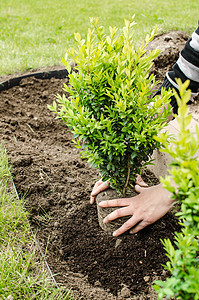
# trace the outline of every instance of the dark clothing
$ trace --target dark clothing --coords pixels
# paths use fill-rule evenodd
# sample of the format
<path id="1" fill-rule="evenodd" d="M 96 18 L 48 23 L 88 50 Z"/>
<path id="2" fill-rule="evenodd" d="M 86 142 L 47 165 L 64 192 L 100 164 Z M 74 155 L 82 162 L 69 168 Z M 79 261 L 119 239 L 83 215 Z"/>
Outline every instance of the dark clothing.
<path id="1" fill-rule="evenodd" d="M 168 72 L 165 77 L 164 81 L 156 93 L 156 95 L 160 93 L 162 87 L 168 90 L 169 88 L 178 90 L 178 86 L 174 78 L 180 78 L 183 83 L 188 79 L 190 80 L 189 88 L 191 91 L 191 99 L 198 94 L 199 88 L 199 26 L 196 31 L 192 35 L 192 36 L 186 43 L 184 49 L 180 52 L 179 57 L 177 61 L 173 66 L 173 70 Z M 177 102 L 173 95 L 170 102 L 173 108 L 173 112 L 176 113 L 178 109 Z"/>

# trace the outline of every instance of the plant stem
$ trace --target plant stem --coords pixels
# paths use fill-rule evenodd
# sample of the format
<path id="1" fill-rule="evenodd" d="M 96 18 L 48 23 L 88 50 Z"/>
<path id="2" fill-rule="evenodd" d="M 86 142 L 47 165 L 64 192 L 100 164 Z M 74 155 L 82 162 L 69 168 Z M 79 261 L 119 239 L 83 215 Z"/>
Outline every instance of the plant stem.
<path id="1" fill-rule="evenodd" d="M 123 192 L 122 193 L 124 197 L 126 190 L 126 189 L 129 183 L 130 175 L 130 170 L 129 159 L 128 161 L 128 169 L 127 178 L 125 184 L 123 188 Z"/>

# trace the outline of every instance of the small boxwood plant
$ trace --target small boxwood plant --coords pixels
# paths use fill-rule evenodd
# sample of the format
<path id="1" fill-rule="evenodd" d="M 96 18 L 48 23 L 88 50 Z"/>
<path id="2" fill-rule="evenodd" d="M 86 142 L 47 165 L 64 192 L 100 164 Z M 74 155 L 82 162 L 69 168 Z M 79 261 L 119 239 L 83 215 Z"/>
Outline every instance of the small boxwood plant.
<path id="1" fill-rule="evenodd" d="M 155 289 L 158 293 L 158 299 L 169 299 L 171 298 L 187 300 L 199 300 L 199 211 L 199 161 L 197 152 L 199 149 L 199 129 L 197 125 L 195 135 L 190 131 L 189 127 L 191 120 L 191 115 L 186 104 L 190 98 L 191 92 L 186 90 L 188 86 L 189 82 L 182 84 L 179 79 L 178 84 L 180 88 L 180 97 L 176 94 L 177 101 L 179 106 L 177 119 L 180 131 L 178 137 L 168 144 L 166 135 L 162 133 L 157 140 L 162 143 L 164 147 L 163 151 L 169 154 L 173 159 L 171 164 L 170 175 L 161 180 L 164 187 L 172 193 L 172 197 L 180 203 L 181 209 L 175 214 L 180 218 L 182 226 L 181 232 L 175 234 L 175 244 L 174 246 L 168 238 L 162 242 L 166 250 L 169 260 L 164 268 L 170 271 L 171 275 L 165 282 L 161 281 L 156 281 Z M 171 187 L 171 180 L 173 180 L 178 188 Z"/>
<path id="2" fill-rule="evenodd" d="M 91 26 L 88 30 L 87 39 L 82 39 L 79 33 L 75 33 L 76 47 L 66 50 L 66 57 L 63 61 L 69 73 L 69 84 L 64 88 L 68 95 L 58 96 L 56 101 L 49 108 L 57 114 L 68 126 L 74 134 L 76 147 L 82 149 L 82 157 L 87 159 L 90 164 L 99 169 L 103 180 L 109 180 L 111 187 L 124 194 L 130 183 L 134 182 L 136 174 L 140 174 L 142 167 L 149 162 L 154 149 L 159 147 L 160 143 L 154 139 L 164 125 L 171 110 L 170 106 L 162 111 L 162 107 L 169 102 L 170 92 L 162 91 L 161 97 L 152 97 L 154 89 L 157 84 L 154 75 L 149 73 L 153 60 L 159 55 L 159 50 L 147 51 L 146 47 L 156 34 L 156 28 L 137 48 L 133 40 L 133 29 L 136 22 L 126 20 L 123 29 L 109 27 L 109 33 L 105 34 L 104 26 L 98 26 L 98 18 L 91 20 Z M 71 61 L 76 67 L 71 70 Z"/>

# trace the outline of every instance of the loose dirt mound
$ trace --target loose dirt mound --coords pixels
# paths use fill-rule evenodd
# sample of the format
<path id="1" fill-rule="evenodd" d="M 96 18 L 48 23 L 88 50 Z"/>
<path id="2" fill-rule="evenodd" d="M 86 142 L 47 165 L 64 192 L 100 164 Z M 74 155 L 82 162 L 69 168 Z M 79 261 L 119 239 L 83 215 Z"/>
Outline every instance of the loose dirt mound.
<path id="1" fill-rule="evenodd" d="M 167 275 L 162 266 L 167 260 L 159 238 L 168 238 L 173 239 L 174 231 L 179 229 L 177 221 L 171 213 L 168 214 L 154 225 L 147 228 L 134 236 L 125 235 L 117 239 L 106 235 L 100 228 L 98 224 L 95 205 L 89 206 L 89 197 L 93 184 L 99 177 L 97 171 L 90 168 L 87 163 L 81 160 L 77 151 L 72 144 L 72 135 L 65 125 L 56 120 L 54 115 L 47 108 L 47 104 L 52 104 L 56 94 L 63 94 L 62 88 L 63 82 L 67 84 L 67 79 L 38 80 L 32 77 L 21 81 L 19 86 L 14 87 L 0 93 L 1 104 L 0 111 L 0 131 L 1 141 L 7 149 L 10 161 L 13 166 L 15 184 L 20 195 L 25 195 L 27 209 L 30 213 L 30 221 L 37 233 L 37 237 L 43 249 L 47 249 L 46 258 L 53 272 L 58 283 L 72 289 L 75 296 L 86 300 L 93 299 L 99 300 L 108 299 L 157 299 L 151 288 L 151 282 L 156 278 L 163 278 Z M 180 33 L 173 32 L 156 38 L 150 47 L 154 49 L 157 45 L 162 47 L 163 52 L 155 62 L 153 69 L 159 79 L 163 78 L 166 70 L 170 68 L 177 58 L 179 50 L 183 48 L 187 35 Z"/>

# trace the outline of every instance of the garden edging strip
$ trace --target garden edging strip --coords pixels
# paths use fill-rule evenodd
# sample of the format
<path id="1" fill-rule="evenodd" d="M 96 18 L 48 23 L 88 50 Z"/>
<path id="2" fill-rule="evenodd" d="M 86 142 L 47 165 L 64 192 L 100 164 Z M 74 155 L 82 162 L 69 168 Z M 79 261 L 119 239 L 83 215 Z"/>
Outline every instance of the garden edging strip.
<path id="1" fill-rule="evenodd" d="M 0 83 L 0 91 L 2 91 L 13 87 L 18 85 L 22 79 L 24 79 L 30 77 L 34 77 L 38 79 L 46 79 L 55 78 L 60 79 L 64 78 L 68 76 L 68 72 L 64 67 L 63 69 L 59 69 L 50 71 L 38 72 L 33 72 L 29 73 L 19 76 L 11 78 L 5 81 Z"/>

